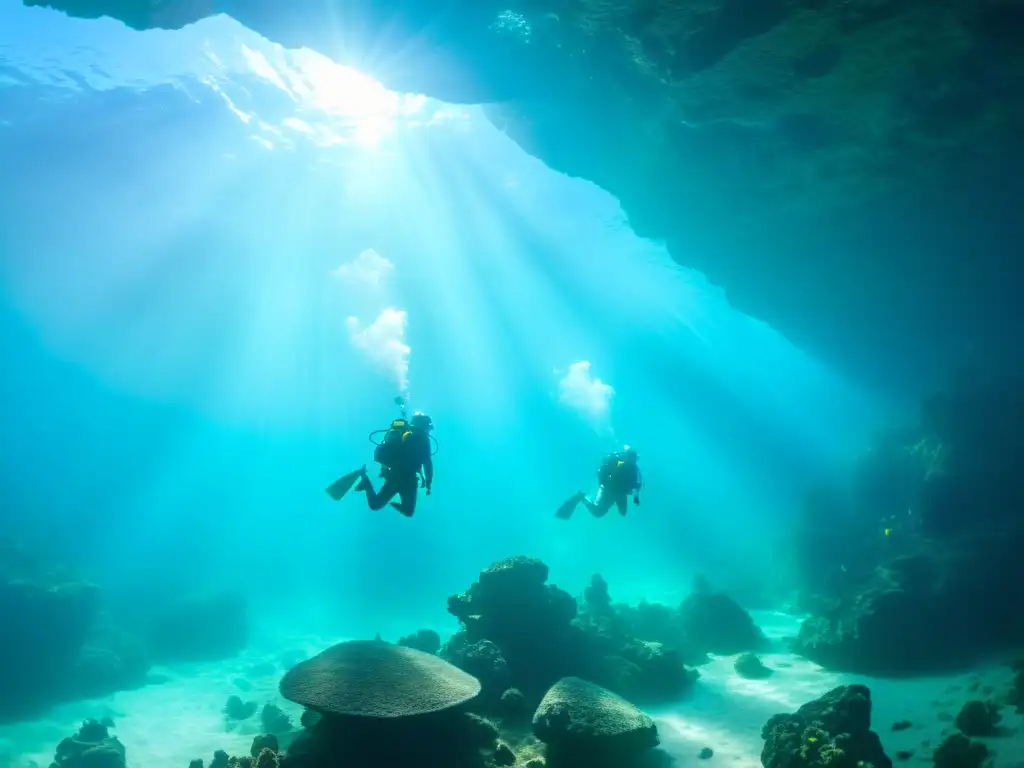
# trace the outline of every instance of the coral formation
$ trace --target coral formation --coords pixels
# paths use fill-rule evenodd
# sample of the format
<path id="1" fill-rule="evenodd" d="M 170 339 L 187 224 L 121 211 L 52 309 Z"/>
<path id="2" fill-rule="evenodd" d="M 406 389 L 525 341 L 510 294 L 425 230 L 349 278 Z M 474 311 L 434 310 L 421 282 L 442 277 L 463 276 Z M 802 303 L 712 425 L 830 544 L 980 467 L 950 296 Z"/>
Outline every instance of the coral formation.
<path id="1" fill-rule="evenodd" d="M 143 684 L 149 664 L 141 648 L 113 626 L 102 610 L 101 592 L 97 586 L 82 581 L 67 569 L 47 563 L 24 547 L 10 540 L 0 538 L 0 615 L 17 618 L 0 640 L 0 678 L 3 682 L 4 694 L 0 699 L 0 721 L 32 717 L 54 704 L 79 698 L 101 695 Z"/>
<path id="2" fill-rule="evenodd" d="M 761 731 L 765 743 L 760 760 L 765 768 L 791 768 L 832 765 L 842 768 L 868 764 L 877 768 L 892 768 L 892 763 L 884 751 L 878 736 L 871 728 L 871 700 L 869 688 L 861 685 L 850 685 L 834 689 L 821 697 L 802 706 L 794 714 L 778 714 L 769 719 Z"/>
<path id="3" fill-rule="evenodd" d="M 494 764 L 501 766 L 510 766 L 516 764 L 516 756 L 514 752 L 508 744 L 499 741 L 494 752 Z"/>
<path id="4" fill-rule="evenodd" d="M 933 759 L 936 768 L 981 768 L 986 762 L 989 755 L 989 750 L 983 743 L 972 741 L 961 733 L 955 733 L 948 736 L 939 747 L 934 750 Z"/>
<path id="5" fill-rule="evenodd" d="M 588 614 L 579 617 L 575 599 L 547 582 L 547 566 L 535 558 L 518 557 L 500 561 L 486 570 L 468 592 L 449 599 L 449 609 L 461 618 L 465 627 L 436 655 L 426 631 L 404 638 L 401 646 L 379 640 L 341 643 L 293 666 L 280 681 L 281 696 L 305 707 L 301 730 L 284 753 L 279 753 L 274 724 L 278 710 L 266 705 L 261 716 L 266 734 L 255 738 L 248 756 L 230 757 L 219 751 L 210 768 L 258 768 L 280 764 L 296 768 L 324 768 L 341 760 L 353 768 L 412 763 L 481 768 L 527 764 L 542 768 L 546 760 L 529 754 L 535 747 L 499 740 L 498 727 L 477 712 L 496 714 L 517 733 L 535 707 L 533 729 L 546 743 L 548 763 L 558 767 L 611 741 L 617 755 L 630 758 L 657 745 L 658 738 L 652 721 L 629 702 L 598 684 L 570 676 L 544 681 L 562 669 L 589 671 L 599 678 L 630 664 L 630 675 L 650 675 L 648 686 L 670 687 L 675 695 L 692 683 L 693 677 L 671 652 L 614 631 L 599 629 L 591 619 L 615 616 L 603 579 L 595 578 L 586 594 Z M 251 717 L 253 707 L 232 696 L 226 711 Z M 592 760 L 608 756 L 603 746 Z M 425 639 L 423 651 L 410 647 Z M 591 734 L 578 732 L 584 724 Z M 574 725 L 562 722 L 566 715 Z"/>
<path id="6" fill-rule="evenodd" d="M 280 681 L 280 692 L 285 698 L 322 714 L 371 718 L 398 718 L 435 713 L 456 707 L 475 698 L 482 689 L 479 680 L 436 657 L 404 647 L 376 641 L 353 641 L 338 644 L 291 668 Z"/>
<path id="7" fill-rule="evenodd" d="M 113 691 L 136 688 L 149 681 L 148 675 L 150 660 L 147 650 L 141 641 L 119 628 L 108 617 L 102 616 L 95 622 L 80 651 L 68 678 L 74 683 L 73 698 L 86 698 L 105 695 Z"/>
<path id="8" fill-rule="evenodd" d="M 250 756 L 257 757 L 265 750 L 269 750 L 273 752 L 277 752 L 279 748 L 279 744 L 277 738 L 272 734 L 265 734 L 254 737 L 253 742 L 250 748 Z"/>
<path id="9" fill-rule="evenodd" d="M 584 604 L 584 619 L 602 634 L 612 634 L 660 644 L 678 654 L 687 664 L 698 665 L 708 662 L 708 652 L 729 655 L 745 651 L 757 651 L 766 647 L 767 641 L 748 613 L 728 595 L 713 590 L 705 579 L 697 576 L 690 594 L 676 610 L 665 605 L 642 602 L 635 606 L 612 604 L 595 612 L 588 602 Z"/>
<path id="10" fill-rule="evenodd" d="M 750 653 L 745 653 L 740 655 L 734 663 L 734 668 L 739 676 L 749 679 L 763 679 L 771 676 L 773 671 L 764 665 L 760 658 L 754 654 Z"/>
<path id="11" fill-rule="evenodd" d="M 658 746 L 659 740 L 656 727 L 651 718 L 622 698 L 599 686 L 578 678 L 569 677 L 559 681 L 545 694 L 533 718 L 532 728 L 535 736 L 546 745 L 547 756 L 551 765 L 581 765 L 598 761 L 602 764 L 626 764 L 641 754 Z"/>
<path id="12" fill-rule="evenodd" d="M 57 747 L 51 768 L 126 768 L 126 755 L 124 747 L 117 738 L 109 734 L 108 726 L 94 720 L 86 720 L 74 736 L 63 739 Z"/>
<path id="13" fill-rule="evenodd" d="M 690 688 L 696 675 L 685 667 L 679 653 L 656 642 L 644 642 L 631 636 L 612 608 L 605 581 L 596 576 L 586 593 L 583 612 L 579 611 L 575 598 L 547 581 L 549 568 L 537 558 L 515 556 L 498 562 L 481 572 L 479 581 L 466 592 L 449 598 L 448 609 L 464 626 L 442 649 L 441 656 L 483 681 L 482 708 L 500 715 L 503 694 L 513 686 L 525 697 L 526 706 L 534 706 L 551 686 L 563 677 L 584 677 L 634 700 L 675 698 Z"/>
<path id="14" fill-rule="evenodd" d="M 682 630 L 690 647 L 698 652 L 730 655 L 747 651 L 757 651 L 763 649 L 768 642 L 747 612 L 726 594 L 712 590 L 705 580 L 698 579 L 692 592 L 684 601 L 680 608 Z"/>
<path id="15" fill-rule="evenodd" d="M 992 736 L 997 733 L 997 727 L 1002 719 L 998 705 L 989 701 L 973 700 L 965 703 L 956 717 L 955 723 L 958 729 L 965 735 L 969 737 L 977 737 Z"/>
<path id="16" fill-rule="evenodd" d="M 261 722 L 264 732 L 268 734 L 283 734 L 292 730 L 292 724 L 289 716 L 274 704 L 265 704 L 260 713 Z"/>
<path id="17" fill-rule="evenodd" d="M 258 709 L 258 704 L 254 701 L 245 702 L 235 694 L 228 697 L 222 711 L 227 721 L 236 721 L 245 720 L 255 715 Z"/>
<path id="18" fill-rule="evenodd" d="M 464 707 L 481 692 L 480 681 L 433 655 L 401 646 L 375 641 L 355 641 L 336 645 L 287 671 L 279 686 L 283 697 L 321 713 L 321 719 L 297 737 L 288 750 L 288 764 L 297 768 L 320 768 L 343 763 L 351 768 L 365 768 L 406 764 L 447 765 L 457 768 L 484 768 L 486 760 L 507 759 L 506 751 L 499 748 L 497 728 L 484 719 L 466 712 Z"/>
<path id="19" fill-rule="evenodd" d="M 514 557 L 496 563 L 481 572 L 479 580 L 467 592 L 448 598 L 448 611 L 463 624 L 464 629 L 449 642 L 443 652 L 450 660 L 467 669 L 482 669 L 486 665 L 490 667 L 489 675 L 480 678 L 486 683 L 506 676 L 526 694 L 539 697 L 561 675 L 561 666 L 572 661 L 580 641 L 580 632 L 571 623 L 577 612 L 576 599 L 557 587 L 547 583 L 548 567 L 536 558 Z M 500 683 L 498 695 L 508 686 Z"/>
<path id="20" fill-rule="evenodd" d="M 1024 499 L 1024 482 L 1013 459 L 1024 449 L 1024 389 L 1017 379 L 972 376 L 924 402 L 917 425 L 886 431 L 863 459 L 849 491 L 814 495 L 806 511 L 806 535 L 796 543 L 802 568 L 802 607 L 814 614 L 802 628 L 794 650 L 827 667 L 873 674 L 903 675 L 961 667 L 981 656 L 1024 644 L 1024 617 L 1004 607 L 1024 601 L 1024 563 L 1019 556 L 1024 536 L 1016 511 Z"/>

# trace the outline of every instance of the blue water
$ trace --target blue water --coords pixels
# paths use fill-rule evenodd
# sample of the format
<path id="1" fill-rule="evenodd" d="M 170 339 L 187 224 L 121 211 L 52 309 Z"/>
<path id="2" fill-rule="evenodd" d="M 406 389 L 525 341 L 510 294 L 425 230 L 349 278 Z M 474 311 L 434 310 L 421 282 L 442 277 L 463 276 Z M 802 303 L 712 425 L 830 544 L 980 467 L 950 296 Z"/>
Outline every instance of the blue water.
<path id="1" fill-rule="evenodd" d="M 661 245 L 634 237 L 616 200 L 590 183 L 554 173 L 490 125 L 481 110 L 393 92 L 310 51 L 286 51 L 222 16 L 173 32 L 133 32 L 108 19 L 82 21 L 0 0 L 0 313 L 1 487 L 5 531 L 44 545 L 101 585 L 111 601 L 156 603 L 201 590 L 241 589 L 253 599 L 259 620 L 365 636 L 450 624 L 443 602 L 496 558 L 527 552 L 548 561 L 555 582 L 576 593 L 595 570 L 605 574 L 617 599 L 677 598 L 698 572 L 754 602 L 771 603 L 787 573 L 787 526 L 809 484 L 841 473 L 894 404 L 854 388 L 762 323 L 733 311 L 721 289 L 671 261 Z M 359 346 L 348 318 L 365 330 L 387 309 L 404 312 L 410 404 L 432 414 L 439 443 L 434 491 L 412 518 L 367 510 L 361 496 L 332 503 L 323 487 L 372 457 L 366 434 L 389 423 L 403 381 L 381 337 Z M 553 509 L 575 490 L 590 490 L 600 454 L 626 443 L 638 448 L 646 484 L 642 504 L 626 518 L 554 520 Z M 390 266 L 368 282 L 344 278 L 367 250 Z M 572 370 L 586 373 L 584 390 L 565 401 L 559 383 Z"/>

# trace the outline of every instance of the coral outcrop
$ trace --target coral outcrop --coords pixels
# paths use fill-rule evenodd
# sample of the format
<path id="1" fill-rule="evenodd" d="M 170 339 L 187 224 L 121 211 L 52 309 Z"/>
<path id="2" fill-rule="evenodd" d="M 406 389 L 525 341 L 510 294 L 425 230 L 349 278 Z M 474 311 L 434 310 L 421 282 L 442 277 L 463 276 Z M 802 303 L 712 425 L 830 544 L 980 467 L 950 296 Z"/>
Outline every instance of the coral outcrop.
<path id="1" fill-rule="evenodd" d="M 53 763 L 49 768 L 127 768 L 125 748 L 116 737 L 110 735 L 108 726 L 95 720 L 86 720 L 74 736 L 63 739 L 57 747 Z"/>
<path id="2" fill-rule="evenodd" d="M 69 693 L 70 677 L 99 609 L 99 591 L 95 586 L 74 582 L 41 583 L 14 578 L 0 581 L 0 613 L 7 618 L 8 629 L 0 642 L 0 677 L 4 682 L 5 694 L 0 705 L 0 716 L 8 717 L 31 712 L 47 705 Z"/>
<path id="3" fill-rule="evenodd" d="M 325 768 L 341 763 L 352 768 L 380 768 L 401 765 L 447 765 L 456 768 L 482 768 L 497 764 L 507 756 L 498 741 L 498 731 L 491 723 L 466 711 L 466 706 L 477 697 L 482 687 L 478 680 L 434 655 L 380 641 L 355 641 L 336 645 L 290 669 L 282 679 L 279 690 L 284 697 L 321 714 L 321 718 L 304 732 L 289 746 L 287 764 L 296 768 Z"/>
<path id="4" fill-rule="evenodd" d="M 274 704 L 265 704 L 260 713 L 260 717 L 261 723 L 264 733 L 277 735 L 288 733 L 293 729 L 293 725 L 289 716 Z"/>
<path id="5" fill-rule="evenodd" d="M 691 594 L 677 607 L 642 602 L 637 605 L 613 604 L 608 593 L 608 586 L 600 576 L 595 576 L 586 592 L 579 621 L 583 627 L 600 636 L 613 638 L 643 654 L 641 645 L 677 655 L 688 664 L 699 665 L 707 662 L 709 653 L 728 655 L 765 649 L 769 643 L 749 614 L 729 596 L 712 588 L 705 578 L 695 578 Z"/>
<path id="6" fill-rule="evenodd" d="M 692 592 L 684 601 L 680 608 L 681 627 L 688 645 L 699 652 L 726 655 L 762 650 L 767 644 L 766 638 L 747 612 L 726 594 L 714 591 L 704 579 L 697 579 Z"/>
<path id="7" fill-rule="evenodd" d="M 796 545 L 803 568 L 803 606 L 814 614 L 801 628 L 795 650 L 830 668 L 889 675 L 912 674 L 966 665 L 979 656 L 1024 644 L 1024 616 L 1008 607 L 1024 601 L 1024 563 L 1018 555 L 1024 546 L 1024 523 L 1017 512 L 1024 501 L 1024 480 L 1016 467 L 1024 445 L 1024 388 L 1018 379 L 975 376 L 924 402 L 918 424 L 885 432 L 862 461 L 848 493 L 816 494 L 808 507 L 805 533 Z"/>
<path id="8" fill-rule="evenodd" d="M 544 696 L 534 716 L 532 726 L 534 735 L 545 744 L 548 762 L 553 766 L 594 765 L 628 765 L 645 752 L 658 746 L 659 740 L 656 725 L 650 717 L 617 695 L 592 683 L 576 678 L 566 678 L 556 683 Z"/>
<path id="9" fill-rule="evenodd" d="M 690 688 L 696 675 L 686 668 L 679 653 L 656 642 L 645 642 L 630 636 L 616 619 L 603 580 L 596 578 L 587 592 L 587 609 L 581 614 L 575 598 L 547 581 L 549 568 L 537 558 L 515 556 L 498 562 L 481 572 L 479 580 L 466 592 L 449 598 L 448 609 L 464 626 L 442 649 L 443 657 L 481 679 L 483 686 L 482 702 L 493 712 L 498 712 L 504 693 L 514 687 L 532 707 L 557 680 L 566 677 L 578 677 L 597 682 L 632 700 L 667 699 L 677 697 Z"/>
<path id="10" fill-rule="evenodd" d="M 221 711 L 227 721 L 238 721 L 245 720 L 255 715 L 259 708 L 257 702 L 253 701 L 244 702 L 238 695 L 230 695 Z"/>
<path id="11" fill-rule="evenodd" d="M 961 733 L 950 734 L 934 751 L 932 760 L 937 768 L 982 768 L 987 762 L 989 755 L 989 751 L 986 745 L 980 742 L 972 741 Z"/>
<path id="12" fill-rule="evenodd" d="M 972 700 L 965 703 L 956 717 L 955 723 L 958 729 L 965 735 L 969 737 L 984 737 L 996 735 L 998 731 L 998 726 L 1002 719 L 999 706 L 992 701 Z"/>
<path id="13" fill-rule="evenodd" d="M 762 765 L 766 768 L 796 768 L 827 765 L 853 768 L 860 765 L 870 765 L 876 768 L 892 768 L 892 762 L 883 750 L 879 737 L 871 728 L 871 696 L 868 688 L 859 684 L 834 689 L 823 696 L 800 707 L 795 713 L 774 715 L 762 728 L 762 737 L 765 741 L 761 756 Z"/>
<path id="14" fill-rule="evenodd" d="M 734 664 L 735 670 L 739 676 L 748 679 L 764 679 L 770 677 L 774 671 L 765 666 L 759 657 L 751 653 L 744 653 L 739 656 Z"/>
<path id="15" fill-rule="evenodd" d="M 6 618 L 6 630 L 0 636 L 0 678 L 4 693 L 0 700 L 0 721 L 32 717 L 54 704 L 79 698 L 100 695 L 141 684 L 150 665 L 140 646 L 110 624 L 103 613 L 100 588 L 85 582 L 66 569 L 53 566 L 14 542 L 0 540 L 0 614 Z"/>

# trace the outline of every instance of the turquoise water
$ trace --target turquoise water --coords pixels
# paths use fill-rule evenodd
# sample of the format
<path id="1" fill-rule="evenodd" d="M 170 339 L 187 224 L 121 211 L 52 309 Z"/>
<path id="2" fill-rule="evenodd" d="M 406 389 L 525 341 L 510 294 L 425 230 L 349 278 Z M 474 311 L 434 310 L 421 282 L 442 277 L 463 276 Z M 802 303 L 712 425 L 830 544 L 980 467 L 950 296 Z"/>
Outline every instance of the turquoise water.
<path id="1" fill-rule="evenodd" d="M 394 93 L 309 51 L 284 51 L 222 16 L 173 32 L 133 32 L 109 20 L 81 21 L 0 1 L 0 167 L 5 168 L 0 226 L 4 435 L 0 440 L 0 474 L 8 532 L 50 546 L 124 604 L 162 601 L 201 590 L 239 590 L 250 596 L 260 623 L 367 636 L 452 624 L 443 602 L 497 558 L 524 552 L 546 560 L 556 583 L 575 593 L 599 570 L 618 599 L 678 599 L 698 572 L 756 605 L 775 605 L 785 595 L 789 522 L 807 486 L 843 471 L 893 404 L 854 388 L 761 323 L 732 310 L 721 290 L 671 261 L 660 245 L 634 237 L 615 199 L 587 182 L 558 175 L 517 147 L 474 108 Z M 388 425 L 401 392 L 434 419 L 439 444 L 434 491 L 410 520 L 390 510 L 372 514 L 357 494 L 333 504 L 322 489 L 339 475 L 371 460 L 368 432 Z M 575 490 L 590 490 L 599 456 L 627 443 L 638 448 L 645 481 L 643 503 L 626 518 L 554 520 L 556 506 Z"/>

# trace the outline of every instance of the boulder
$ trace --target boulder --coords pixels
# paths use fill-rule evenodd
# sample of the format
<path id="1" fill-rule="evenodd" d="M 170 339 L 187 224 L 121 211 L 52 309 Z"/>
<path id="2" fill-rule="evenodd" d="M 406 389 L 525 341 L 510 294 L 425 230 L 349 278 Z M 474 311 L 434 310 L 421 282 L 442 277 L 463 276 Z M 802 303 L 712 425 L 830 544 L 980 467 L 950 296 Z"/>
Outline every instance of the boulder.
<path id="1" fill-rule="evenodd" d="M 221 711 L 227 721 L 240 721 L 245 720 L 255 715 L 258 710 L 258 704 L 254 701 L 243 702 L 241 698 L 236 695 L 230 695 Z"/>
<path id="2" fill-rule="evenodd" d="M 4 615 L 6 628 L 0 641 L 0 678 L 3 682 L 4 694 L 0 703 L 0 721 L 37 715 L 49 705 L 75 697 L 77 693 L 74 677 L 76 668 L 82 661 L 83 647 L 99 614 L 100 596 L 97 586 L 77 581 L 51 581 L 45 574 L 34 580 L 13 576 L 0 580 L 0 615 Z"/>
<path id="3" fill-rule="evenodd" d="M 761 730 L 765 742 L 760 759 L 764 768 L 800 768 L 835 763 L 852 766 L 866 763 L 878 768 L 892 768 L 892 762 L 883 749 L 879 737 L 871 728 L 871 697 L 869 688 L 861 685 L 851 685 L 837 688 L 802 706 L 795 713 L 774 715 Z"/>
<path id="4" fill-rule="evenodd" d="M 704 589 L 693 592 L 683 602 L 680 608 L 680 619 L 682 630 L 690 647 L 696 651 L 721 655 L 731 655 L 747 651 L 759 651 L 767 645 L 766 638 L 750 616 L 742 607 L 726 594 Z"/>
<path id="5" fill-rule="evenodd" d="M 126 768 L 126 753 L 124 747 L 117 738 L 109 734 L 108 726 L 95 720 L 86 720 L 74 736 L 63 739 L 57 747 L 51 768 Z"/>
<path id="6" fill-rule="evenodd" d="M 990 754 L 987 746 L 983 743 L 971 740 L 961 733 L 952 733 L 933 751 L 933 761 L 936 768 L 982 768 L 987 762 Z"/>
<path id="7" fill-rule="evenodd" d="M 734 668 L 738 675 L 747 679 L 764 679 L 770 677 L 774 672 L 763 664 L 760 658 L 754 654 L 750 653 L 745 653 L 740 655 L 734 663 Z"/>
<path id="8" fill-rule="evenodd" d="M 995 703 L 990 701 L 973 700 L 965 703 L 958 714 L 955 721 L 957 728 L 965 735 L 969 737 L 986 737 L 996 735 L 998 726 L 1002 719 L 999 706 Z"/>
<path id="9" fill-rule="evenodd" d="M 265 734 L 285 734 L 291 731 L 293 727 L 290 717 L 275 704 L 269 703 L 264 705 L 260 712 L 261 725 Z"/>
<path id="10" fill-rule="evenodd" d="M 599 755 L 606 758 L 610 755 L 629 757 L 658 746 L 659 740 L 656 725 L 650 717 L 624 699 L 602 687 L 579 678 L 569 677 L 559 681 L 546 693 L 533 717 L 532 729 L 535 736 L 547 745 L 550 754 L 561 756 L 570 755 L 580 760 Z"/>

